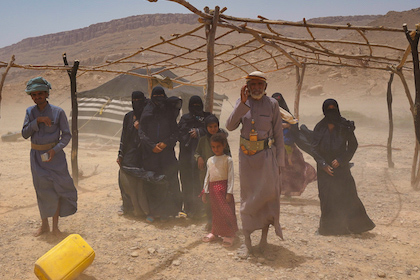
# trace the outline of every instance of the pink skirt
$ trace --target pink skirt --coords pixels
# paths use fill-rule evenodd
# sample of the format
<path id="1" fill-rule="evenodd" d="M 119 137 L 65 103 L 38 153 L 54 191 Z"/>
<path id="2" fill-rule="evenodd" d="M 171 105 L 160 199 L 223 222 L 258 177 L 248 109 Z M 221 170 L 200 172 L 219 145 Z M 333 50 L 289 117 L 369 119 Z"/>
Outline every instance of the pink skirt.
<path id="1" fill-rule="evenodd" d="M 235 203 L 233 198 L 231 203 L 226 203 L 227 185 L 227 180 L 209 182 L 209 192 L 211 204 L 212 216 L 212 234 L 224 237 L 234 237 L 238 229 L 236 216 L 235 211 Z"/>

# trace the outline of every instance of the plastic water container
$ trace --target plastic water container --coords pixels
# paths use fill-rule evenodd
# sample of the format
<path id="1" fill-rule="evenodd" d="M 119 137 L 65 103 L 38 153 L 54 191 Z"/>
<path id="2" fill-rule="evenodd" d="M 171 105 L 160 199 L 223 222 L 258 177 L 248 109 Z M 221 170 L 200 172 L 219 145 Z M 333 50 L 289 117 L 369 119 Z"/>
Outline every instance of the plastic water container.
<path id="1" fill-rule="evenodd" d="M 74 279 L 90 265 L 93 261 L 95 256 L 95 252 L 79 234 L 71 234 L 46 253 L 36 261 L 34 271 L 39 280 L 70 280 Z"/>

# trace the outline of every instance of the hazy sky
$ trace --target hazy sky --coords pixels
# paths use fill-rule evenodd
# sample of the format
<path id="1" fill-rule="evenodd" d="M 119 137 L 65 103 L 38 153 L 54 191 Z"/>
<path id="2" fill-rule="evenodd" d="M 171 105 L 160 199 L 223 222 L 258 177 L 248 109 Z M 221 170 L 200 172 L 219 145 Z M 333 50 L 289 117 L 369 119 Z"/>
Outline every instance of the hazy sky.
<path id="1" fill-rule="evenodd" d="M 189 13 L 189 11 L 180 4 L 164 0 L 153 3 L 143 0 L 73 0 L 69 1 L 57 0 L 0 0 L 1 13 L 0 18 L 0 48 L 16 43 L 25 38 L 60 32 L 86 27 L 92 24 L 135 15 L 161 13 Z M 217 6 L 229 8 L 224 14 L 240 17 L 257 18 L 258 14 L 270 19 L 278 19 L 296 21 L 318 17 L 356 15 L 372 15 L 385 14 L 389 11 L 403 11 L 420 7 L 420 0 L 338 0 L 334 1 L 328 0 L 208 0 L 190 0 L 189 2 L 201 11 L 206 6 L 213 8 Z"/>

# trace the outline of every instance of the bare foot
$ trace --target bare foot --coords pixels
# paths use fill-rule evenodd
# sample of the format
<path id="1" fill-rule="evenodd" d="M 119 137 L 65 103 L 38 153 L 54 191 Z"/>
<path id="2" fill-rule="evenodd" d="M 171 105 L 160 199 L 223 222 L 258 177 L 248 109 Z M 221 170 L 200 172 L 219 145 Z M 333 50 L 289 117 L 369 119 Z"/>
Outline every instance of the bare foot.
<path id="1" fill-rule="evenodd" d="M 261 240 L 259 244 L 259 250 L 261 254 L 265 254 L 264 253 L 267 247 L 267 243 L 268 244 L 266 240 L 265 241 Z"/>
<path id="2" fill-rule="evenodd" d="M 50 231 L 49 226 L 45 227 L 47 226 L 40 226 L 37 231 L 36 230 L 33 234 L 34 237 L 37 237 L 45 233 L 51 232 Z"/>
<path id="3" fill-rule="evenodd" d="M 62 233 L 58 228 L 54 228 L 52 232 L 54 236 L 59 237 Z"/>
<path id="4" fill-rule="evenodd" d="M 249 256 L 251 252 L 250 248 L 249 250 L 248 247 L 244 244 L 242 244 L 238 250 L 237 253 L 238 257 L 242 259 L 247 259 Z"/>

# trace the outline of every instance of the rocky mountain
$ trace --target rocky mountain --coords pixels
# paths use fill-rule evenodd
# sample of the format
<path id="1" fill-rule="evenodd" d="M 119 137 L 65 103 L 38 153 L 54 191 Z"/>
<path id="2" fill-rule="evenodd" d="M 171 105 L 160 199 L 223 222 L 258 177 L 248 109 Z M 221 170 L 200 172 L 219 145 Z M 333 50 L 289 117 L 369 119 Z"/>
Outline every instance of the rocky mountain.
<path id="1" fill-rule="evenodd" d="M 369 23 L 381 17 L 381 15 L 359 15 L 357 16 L 334 16 L 315 18 L 307 20 L 307 22 L 315 24 L 330 24 L 341 25 L 345 25 L 348 23 L 359 26 L 369 25 Z"/>
<path id="2" fill-rule="evenodd" d="M 61 64 L 61 54 L 65 52 L 71 57 L 78 59 L 84 63 L 92 65 L 103 62 L 107 59 L 119 57 L 125 54 L 134 51 L 140 47 L 144 47 L 159 40 L 160 35 L 164 37 L 174 33 L 182 33 L 193 28 L 198 23 L 196 14 L 147 14 L 145 15 L 133 16 L 101 23 L 94 24 L 84 28 L 36 37 L 27 38 L 15 44 L 0 49 L 0 61 L 8 61 L 13 53 L 16 57 L 17 64 L 46 64 L 57 63 Z M 364 25 L 380 16 L 366 15 L 368 16 L 336 17 L 316 18 L 308 20 L 307 22 L 329 24 L 345 24 L 350 21 L 353 25 Z M 335 38 L 340 35 L 334 34 L 334 31 L 323 31 L 322 35 L 331 38 Z M 289 32 L 293 34 L 301 31 L 293 29 Z"/>
<path id="3" fill-rule="evenodd" d="M 8 62 L 13 53 L 16 57 L 16 63 L 20 64 L 47 65 L 63 65 L 62 54 L 66 52 L 70 62 L 77 58 L 84 65 L 99 65 L 108 60 L 113 60 L 131 54 L 140 48 L 146 47 L 161 41 L 160 37 L 170 38 L 173 33 L 182 34 L 199 25 L 196 14 L 149 14 L 129 17 L 96 24 L 80 29 L 25 39 L 15 44 L 0 49 L 0 61 Z M 420 8 L 411 10 L 402 12 L 389 12 L 385 15 L 343 16 L 334 16 L 321 18 L 307 19 L 309 23 L 343 25 L 350 23 L 355 26 L 378 26 L 401 27 L 403 23 L 407 23 L 411 31 L 420 20 Z M 364 40 L 355 31 L 341 31 L 324 29 L 322 30 L 312 30 L 315 37 L 320 38 L 332 39 L 345 38 L 349 40 Z M 7 90 L 13 93 L 16 83 L 22 84 L 35 74 L 34 71 L 27 71 L 14 69 L 8 73 L 6 84 Z M 79 81 L 79 90 L 95 87 L 114 76 L 105 74 L 98 75 L 83 75 Z M 384 36 L 379 32 L 369 32 L 368 36 L 378 36 L 381 43 L 395 45 L 397 39 L 401 47 L 406 47 L 407 43 L 402 32 L 397 36 Z M 303 28 L 291 27 L 285 28 L 284 26 L 279 28 L 281 34 L 294 37 L 308 37 L 308 32 Z M 63 83 L 63 89 L 67 89 L 68 77 L 57 72 L 57 84 Z M 55 79 L 55 73 L 51 71 L 42 75 L 50 75 L 50 79 Z M 319 81 L 313 83 L 323 83 L 327 78 L 319 76 Z M 294 77 L 294 73 L 290 73 L 290 77 Z M 242 34 L 236 34 L 238 39 Z M 235 38 L 230 43 L 235 44 Z M 290 87 L 294 87 L 293 81 Z M 308 79 L 311 74 L 308 72 Z"/>
<path id="4" fill-rule="evenodd" d="M 86 42 L 97 38 L 103 36 L 131 30 L 153 26 L 160 26 L 177 23 L 180 24 L 196 24 L 198 17 L 194 14 L 147 14 L 145 15 L 133 16 L 101 23 L 94 24 L 84 28 L 36 37 L 27 38 L 15 44 L 0 49 L 1 53 L 22 53 L 30 50 L 34 48 L 52 48 L 60 46 L 68 46 L 78 44 L 82 42 Z"/>

